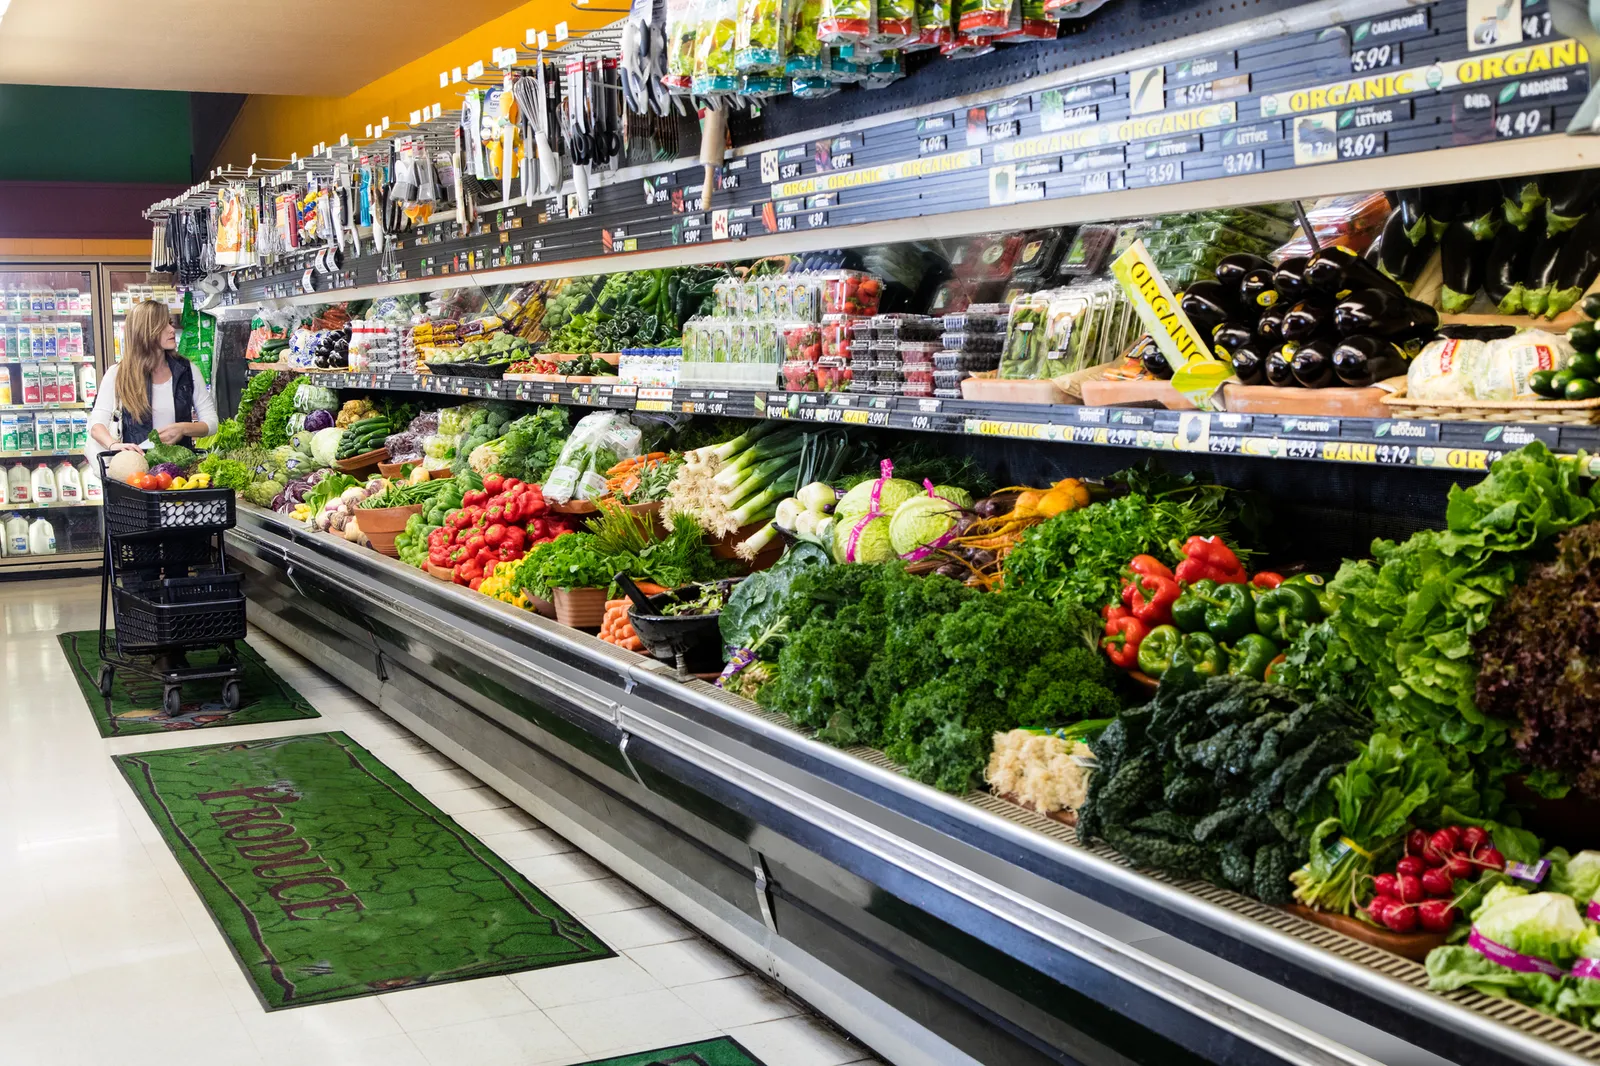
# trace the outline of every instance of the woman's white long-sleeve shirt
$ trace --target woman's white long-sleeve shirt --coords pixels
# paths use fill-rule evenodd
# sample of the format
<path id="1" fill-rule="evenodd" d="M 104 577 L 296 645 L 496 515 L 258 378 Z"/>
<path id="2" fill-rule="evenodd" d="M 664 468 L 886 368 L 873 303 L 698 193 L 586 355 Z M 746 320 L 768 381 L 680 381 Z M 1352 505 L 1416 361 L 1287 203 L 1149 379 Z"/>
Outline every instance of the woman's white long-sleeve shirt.
<path id="1" fill-rule="evenodd" d="M 121 405 L 117 395 L 118 366 L 110 367 L 99 384 L 94 406 L 89 417 L 89 426 L 101 425 L 107 427 L 114 439 L 120 439 L 120 417 Z M 172 379 L 166 382 L 152 384 L 152 428 L 158 430 L 179 421 L 191 421 L 176 417 Z M 193 402 L 197 421 L 205 422 L 208 434 L 216 431 L 219 421 L 210 389 L 196 372 L 194 376 Z M 85 457 L 92 463 L 103 450 L 91 436 L 85 448 Z"/>

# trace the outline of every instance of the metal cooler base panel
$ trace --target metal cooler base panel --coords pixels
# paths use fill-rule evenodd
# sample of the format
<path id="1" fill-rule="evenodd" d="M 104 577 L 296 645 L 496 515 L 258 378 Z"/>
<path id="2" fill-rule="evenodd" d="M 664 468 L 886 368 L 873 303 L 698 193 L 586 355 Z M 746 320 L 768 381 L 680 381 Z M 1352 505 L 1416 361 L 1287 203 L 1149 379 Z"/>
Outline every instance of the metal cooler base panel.
<path id="1" fill-rule="evenodd" d="M 242 508 L 228 550 L 246 577 L 252 622 L 312 661 L 677 914 L 794 992 L 895 1064 L 1161 1063 L 1480 1064 L 1595 1062 L 1600 1041 L 1517 1006 L 1462 993 L 1447 999 L 1423 991 L 1415 965 L 1372 951 L 1280 912 L 1135 873 L 1106 855 L 1073 845 L 1069 830 L 993 799 L 946 797 L 902 778 L 872 753 L 846 754 L 804 739 L 778 719 L 704 685 L 682 685 L 629 653 L 458 588 L 328 535 L 307 533 L 277 515 Z"/>

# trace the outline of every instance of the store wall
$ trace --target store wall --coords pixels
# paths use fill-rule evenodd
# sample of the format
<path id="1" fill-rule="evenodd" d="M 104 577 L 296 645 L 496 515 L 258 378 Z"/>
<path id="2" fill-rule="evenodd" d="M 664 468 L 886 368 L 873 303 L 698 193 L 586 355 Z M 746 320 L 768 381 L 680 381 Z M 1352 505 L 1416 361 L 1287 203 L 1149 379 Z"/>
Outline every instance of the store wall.
<path id="1" fill-rule="evenodd" d="M 150 228 L 139 213 L 152 202 L 170 195 L 190 183 L 192 151 L 191 97 L 189 93 L 0 84 L 0 254 L 73 256 L 147 254 Z"/>
<path id="2" fill-rule="evenodd" d="M 289 159 L 292 153 L 305 154 L 316 142 L 337 142 L 340 136 L 362 137 L 368 124 L 376 124 L 388 115 L 392 126 L 404 123 L 411 112 L 438 102 L 448 109 L 459 105 L 459 87 L 440 89 L 439 72 L 481 61 L 488 65 L 496 48 L 523 45 L 528 28 L 552 31 L 555 23 L 565 20 L 574 34 L 609 24 L 621 16 L 613 12 L 591 12 L 575 8 L 564 0 L 534 0 L 455 39 L 345 97 L 251 95 L 210 164 L 249 164 L 253 153 L 263 158 Z M 611 1 L 604 6 L 615 8 L 625 6 Z"/>

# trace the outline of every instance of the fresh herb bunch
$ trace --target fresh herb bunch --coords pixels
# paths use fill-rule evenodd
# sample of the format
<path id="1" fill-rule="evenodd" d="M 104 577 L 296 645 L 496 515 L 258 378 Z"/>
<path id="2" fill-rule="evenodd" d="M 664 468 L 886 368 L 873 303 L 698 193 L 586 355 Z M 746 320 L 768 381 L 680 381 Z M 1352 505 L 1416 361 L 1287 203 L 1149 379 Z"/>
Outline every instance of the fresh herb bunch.
<path id="1" fill-rule="evenodd" d="M 196 440 L 196 447 L 202 450 L 227 453 L 245 445 L 244 429 L 237 417 L 220 421 L 217 433 Z"/>
<path id="2" fill-rule="evenodd" d="M 1174 489 L 1156 497 L 1135 493 L 1060 514 L 1024 532 L 1021 542 L 1004 560 L 1005 587 L 1043 601 L 1069 600 L 1093 609 L 1114 601 L 1130 558 L 1148 553 L 1174 565 L 1183 558 L 1174 548 L 1190 535 L 1230 535 L 1226 494 L 1212 492 L 1213 486 Z M 1250 553 L 1229 542 L 1242 560 Z"/>
<path id="3" fill-rule="evenodd" d="M 1474 754 L 1497 750 L 1501 761 L 1509 760 L 1510 720 L 1487 716 L 1475 702 L 1478 670 L 1471 639 L 1488 625 L 1495 607 L 1508 596 L 1540 552 L 1549 548 L 1555 535 L 1591 517 L 1596 505 L 1580 493 L 1577 465 L 1560 461 L 1539 441 L 1499 459 L 1484 480 L 1470 488 L 1452 487 L 1447 508 L 1448 529 L 1421 531 L 1402 543 L 1375 540 L 1372 561 L 1346 561 L 1329 588 L 1342 598 L 1334 624 L 1371 679 L 1367 700 L 1378 722 L 1403 733 L 1426 733 Z"/>
<path id="4" fill-rule="evenodd" d="M 1308 844 L 1299 819 L 1318 802 L 1326 785 L 1359 752 L 1371 723 L 1342 701 L 1324 696 L 1305 703 L 1283 688 L 1233 676 L 1201 681 L 1190 672 L 1177 676 L 1170 670 L 1150 704 L 1123 713 L 1090 744 L 1098 762 L 1086 804 L 1078 811 L 1080 836 L 1105 840 L 1135 864 L 1159 869 L 1175 876 L 1200 878 L 1273 904 L 1290 901 L 1290 873 L 1304 862 Z"/>
<path id="5" fill-rule="evenodd" d="M 784 713 L 835 745 L 869 744 L 881 747 L 917 779 L 954 793 L 971 788 L 987 759 L 995 732 L 1023 725 L 1052 725 L 1112 715 L 1120 706 L 1104 658 L 1096 648 L 1092 616 L 1072 605 L 1049 605 L 1008 593 L 981 594 L 943 576 L 912 577 L 899 564 L 807 567 L 795 576 L 783 602 L 783 618 L 767 626 L 789 634 L 778 660 L 777 678 L 760 690 L 761 704 Z"/>
<path id="6" fill-rule="evenodd" d="M 614 593 L 615 576 L 620 572 L 634 574 L 639 568 L 638 558 L 630 554 L 611 554 L 600 549 L 593 535 L 585 533 L 569 533 L 532 548 L 518 565 L 511 587 L 513 592 L 522 591 L 541 599 L 549 599 L 554 589 L 602 588 Z"/>
<path id="7" fill-rule="evenodd" d="M 267 415 L 273 400 L 289 387 L 292 376 L 280 375 L 273 370 L 259 376 L 263 378 L 272 378 L 263 389 L 247 402 L 242 395 L 238 416 L 242 424 L 246 441 L 256 444 L 261 442 Z M 247 391 L 260 379 L 255 379 L 250 382 Z M 288 418 L 284 415 L 285 425 Z"/>
<path id="8" fill-rule="evenodd" d="M 508 478 L 516 478 L 528 484 L 540 484 L 547 478 L 559 455 L 569 430 L 570 420 L 566 407 L 552 405 L 541 409 L 537 413 L 517 418 L 506 426 L 504 436 L 492 446 L 499 452 L 493 464 L 494 471 Z"/>
<path id="9" fill-rule="evenodd" d="M 1302 694 L 1312 695 L 1323 693 L 1337 697 L 1355 706 L 1365 706 L 1372 678 L 1331 620 L 1326 619 L 1305 628 L 1284 652 L 1283 660 L 1272 667 L 1270 681 Z"/>
<path id="10" fill-rule="evenodd" d="M 224 458 L 220 453 L 214 452 L 200 463 L 200 472 L 208 475 L 214 487 L 232 489 L 236 492 L 242 492 L 249 488 L 254 478 L 253 469 L 238 459 Z"/>
<path id="11" fill-rule="evenodd" d="M 702 529 L 689 517 L 676 516 L 672 530 L 663 537 L 655 540 L 638 553 L 643 575 L 663 588 L 674 588 L 721 579 L 732 573 L 732 565 L 717 558 L 712 551 Z"/>
<path id="12" fill-rule="evenodd" d="M 1568 782 L 1589 800 L 1600 797 L 1600 662 L 1600 522 L 1592 522 L 1565 533 L 1557 543 L 1555 562 L 1537 567 L 1494 614 L 1489 626 L 1471 638 L 1482 663 L 1475 690 L 1476 705 L 1487 715 L 1511 723 L 1515 748 L 1540 774 L 1538 782 L 1547 794 L 1563 792 Z"/>

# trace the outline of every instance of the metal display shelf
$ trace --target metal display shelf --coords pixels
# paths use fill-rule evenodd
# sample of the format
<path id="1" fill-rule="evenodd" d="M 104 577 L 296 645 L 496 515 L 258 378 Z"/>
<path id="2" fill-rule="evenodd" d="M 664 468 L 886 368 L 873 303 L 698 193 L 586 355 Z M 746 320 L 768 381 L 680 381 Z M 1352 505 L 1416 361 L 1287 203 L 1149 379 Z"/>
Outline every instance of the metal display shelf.
<path id="1" fill-rule="evenodd" d="M 1018 81 L 999 77 L 970 86 L 952 73 L 948 97 L 878 117 L 846 121 L 743 146 L 716 168 L 710 204 L 703 202 L 704 168 L 688 159 L 647 167 L 596 189 L 590 212 L 580 217 L 569 193 L 522 204 L 488 204 L 469 234 L 446 222 L 401 236 L 390 253 L 347 258 L 337 288 L 305 292 L 310 252 L 292 254 L 273 268 L 241 271 L 241 301 L 280 299 L 296 304 L 428 290 L 459 283 L 482 285 L 1015 229 L 1025 229 L 1283 200 L 1581 168 L 1600 164 L 1600 140 L 1550 134 L 1568 126 L 1589 93 L 1597 37 L 1583 10 L 1559 0 L 1521 0 L 1515 38 L 1485 46 L 1468 30 L 1467 0 L 1405 5 L 1371 0 L 1354 4 L 1312 3 L 1273 11 L 1243 4 L 1237 21 L 1152 45 L 1131 37 L 1123 49 L 1090 48 L 1087 61 Z M 1079 37 L 1052 46 L 1070 55 Z"/>
<path id="2" fill-rule="evenodd" d="M 1140 407 L 1012 404 L 845 393 L 797 393 L 772 390 L 684 388 L 668 389 L 617 385 L 523 382 L 391 373 L 340 372 L 309 374 L 312 383 L 334 389 L 377 389 L 464 399 L 494 399 L 620 410 L 773 419 L 1136 449 L 1476 472 L 1484 472 L 1499 455 L 1539 439 L 1559 454 L 1587 453 L 1590 473 L 1600 477 L 1600 425 L 1568 425 L 1188 412 Z"/>
<path id="3" fill-rule="evenodd" d="M 805 738 L 776 715 L 696 680 L 684 684 L 655 663 L 260 509 L 242 506 L 226 546 L 245 577 L 252 623 L 313 661 L 741 957 L 795 991 L 896 1065 L 1199 1064 L 1570 1066 L 1600 1062 L 1600 1035 L 1477 993 L 1429 994 L 1422 967 L 1231 893 L 1135 872 L 1106 849 L 1080 847 L 1070 829 L 987 795 L 949 796 L 906 779 L 874 751 L 840 751 Z"/>

